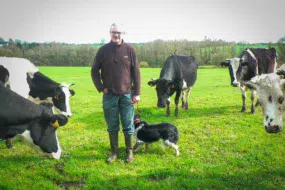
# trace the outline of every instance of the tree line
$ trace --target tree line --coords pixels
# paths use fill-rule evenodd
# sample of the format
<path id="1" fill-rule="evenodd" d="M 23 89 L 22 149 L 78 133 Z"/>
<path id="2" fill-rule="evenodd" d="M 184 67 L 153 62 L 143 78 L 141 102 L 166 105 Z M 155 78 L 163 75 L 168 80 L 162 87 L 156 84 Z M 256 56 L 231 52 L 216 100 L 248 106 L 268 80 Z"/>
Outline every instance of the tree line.
<path id="1" fill-rule="evenodd" d="M 198 65 L 217 65 L 229 58 L 237 57 L 245 48 L 252 47 L 266 48 L 275 47 L 277 51 L 279 59 L 279 63 L 285 63 L 285 37 L 280 39 L 276 44 L 269 43 L 267 44 L 250 44 L 246 42 L 241 42 L 237 43 L 233 42 L 228 42 L 221 40 L 214 40 L 206 37 L 201 41 L 175 40 L 170 40 L 166 41 L 162 40 L 157 40 L 145 43 L 130 43 L 135 49 L 141 67 L 162 67 L 168 56 L 175 54 L 194 55 L 198 61 Z M 71 44 L 51 42 L 49 43 L 29 43 L 16 39 L 17 40 L 9 39 L 6 43 L 0 36 L 0 56 L 25 58 L 29 60 L 37 66 L 91 66 L 98 49 L 102 46 L 104 42 L 100 44 Z"/>

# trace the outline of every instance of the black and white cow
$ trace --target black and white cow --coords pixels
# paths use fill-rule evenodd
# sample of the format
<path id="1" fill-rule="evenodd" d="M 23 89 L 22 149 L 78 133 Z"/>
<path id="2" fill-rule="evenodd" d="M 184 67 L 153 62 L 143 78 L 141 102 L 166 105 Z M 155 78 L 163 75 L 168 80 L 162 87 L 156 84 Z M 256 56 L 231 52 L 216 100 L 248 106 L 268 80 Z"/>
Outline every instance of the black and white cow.
<path id="1" fill-rule="evenodd" d="M 4 85 L 6 87 L 10 88 L 9 76 L 9 72 L 4 66 L 0 65 L 0 80 Z"/>
<path id="2" fill-rule="evenodd" d="M 44 101 L 52 103 L 55 107 L 58 112 L 65 115 L 69 117 L 72 115 L 69 102 L 70 96 L 74 95 L 74 91 L 68 88 L 73 84 L 66 84 L 64 83 L 60 84 L 52 80 L 40 73 L 38 69 L 29 60 L 21 58 L 0 57 L 0 65 L 3 65 L 9 71 L 10 75 L 10 86 L 12 90 L 25 98 L 35 102 L 35 103 L 39 103 Z"/>
<path id="3" fill-rule="evenodd" d="M 0 83 L 0 138 L 11 138 L 15 137 L 19 138 L 26 144 L 40 154 L 59 159 L 61 155 L 61 150 L 57 136 L 56 131 L 58 127 L 66 124 L 68 120 L 66 116 L 62 115 L 54 115 L 51 108 L 52 104 L 39 105 L 32 102 L 24 98 L 18 94 L 7 88 L 6 89 L 1 81 Z"/>
<path id="4" fill-rule="evenodd" d="M 54 105 L 53 110 L 54 113 L 59 113 L 69 117 L 72 115 L 69 101 L 70 97 L 75 94 L 73 90 L 69 90 L 69 87 L 73 84 L 66 84 L 64 83 L 60 84 L 50 79 L 41 73 L 39 71 L 29 60 L 21 58 L 0 57 L 0 65 L 5 66 L 8 70 L 10 74 L 10 86 L 11 90 L 28 99 L 38 104 L 45 102 L 51 103 Z M 8 148 L 12 148 L 11 140 L 7 137 L 6 142 Z"/>
<path id="5" fill-rule="evenodd" d="M 170 116 L 170 110 L 169 106 L 170 102 L 170 98 L 176 91 L 175 102 L 176 107 L 175 110 L 175 116 L 178 116 L 178 106 L 180 95 L 182 100 L 182 108 L 188 109 L 188 101 L 189 97 L 192 87 L 195 83 L 197 78 L 197 70 L 198 66 L 194 56 L 178 55 L 173 55 L 168 57 L 160 73 L 159 79 L 153 79 L 147 83 L 151 86 L 156 86 L 157 95 L 158 99 L 157 106 L 159 107 L 163 107 L 167 106 L 166 112 L 166 116 Z M 184 97 L 183 90 L 186 90 L 186 96 Z"/>
<path id="6" fill-rule="evenodd" d="M 263 113 L 263 122 L 265 129 L 268 133 L 273 133 L 280 132 L 283 128 L 283 111 L 285 106 L 284 101 L 285 83 L 285 79 L 283 79 L 278 75 L 274 73 L 264 74 L 253 78 L 249 81 L 244 83 L 247 87 L 253 90 L 256 90 L 257 92 L 259 103 L 261 105 Z M 285 74 L 285 71 L 277 72 L 284 78 Z"/>
<path id="7" fill-rule="evenodd" d="M 230 68 L 229 69 L 231 80 L 231 85 L 235 87 L 240 87 L 242 95 L 243 106 L 241 111 L 244 112 L 246 109 L 246 87 L 243 83 L 250 80 L 254 77 L 258 75 L 271 73 L 275 72 L 277 64 L 276 59 L 277 61 L 277 54 L 275 48 L 264 49 L 266 48 L 248 48 L 242 52 L 239 58 L 228 59 L 227 62 L 221 62 L 221 66 Z M 251 113 L 255 113 L 255 105 L 254 103 L 256 95 L 256 91 L 254 89 L 251 94 Z"/>

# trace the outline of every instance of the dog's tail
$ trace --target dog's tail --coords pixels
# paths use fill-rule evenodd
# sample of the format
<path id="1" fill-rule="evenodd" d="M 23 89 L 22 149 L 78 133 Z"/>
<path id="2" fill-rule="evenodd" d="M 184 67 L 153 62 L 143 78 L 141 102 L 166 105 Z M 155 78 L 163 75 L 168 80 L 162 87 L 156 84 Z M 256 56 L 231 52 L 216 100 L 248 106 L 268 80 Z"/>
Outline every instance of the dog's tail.
<path id="1" fill-rule="evenodd" d="M 174 143 L 177 144 L 177 143 L 179 139 L 179 132 L 176 126 L 175 131 L 177 135 L 175 135 Z"/>

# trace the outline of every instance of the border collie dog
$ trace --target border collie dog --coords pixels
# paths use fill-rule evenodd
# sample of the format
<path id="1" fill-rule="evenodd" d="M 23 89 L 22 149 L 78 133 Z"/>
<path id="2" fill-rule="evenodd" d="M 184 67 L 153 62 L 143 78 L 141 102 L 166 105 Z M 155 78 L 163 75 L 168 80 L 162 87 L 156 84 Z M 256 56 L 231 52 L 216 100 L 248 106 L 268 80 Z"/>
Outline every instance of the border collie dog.
<path id="1" fill-rule="evenodd" d="M 154 142 L 156 142 L 162 139 L 162 141 L 165 146 L 169 146 L 175 149 L 176 151 L 176 156 L 179 156 L 179 147 L 175 144 L 178 142 L 178 138 L 179 134 L 177 127 L 169 123 L 148 124 L 147 122 L 143 121 L 141 121 L 140 115 L 139 113 L 135 115 L 134 120 L 135 130 L 134 135 L 136 139 L 136 143 L 134 147 L 134 151 L 138 151 L 139 147 L 145 144 L 145 152 L 148 152 L 148 145 Z"/>

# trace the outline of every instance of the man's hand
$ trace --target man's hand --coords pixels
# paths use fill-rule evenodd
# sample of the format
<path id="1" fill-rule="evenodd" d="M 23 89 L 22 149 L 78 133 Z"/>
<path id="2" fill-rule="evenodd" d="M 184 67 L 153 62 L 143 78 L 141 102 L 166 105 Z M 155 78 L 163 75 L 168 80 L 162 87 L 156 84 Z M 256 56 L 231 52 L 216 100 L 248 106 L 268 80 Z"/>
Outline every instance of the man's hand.
<path id="1" fill-rule="evenodd" d="M 109 93 L 108 92 L 108 89 L 106 87 L 103 92 L 105 94 Z"/>
<path id="2" fill-rule="evenodd" d="M 140 95 L 134 95 L 132 100 L 131 103 L 133 104 L 139 101 L 140 99 Z"/>

